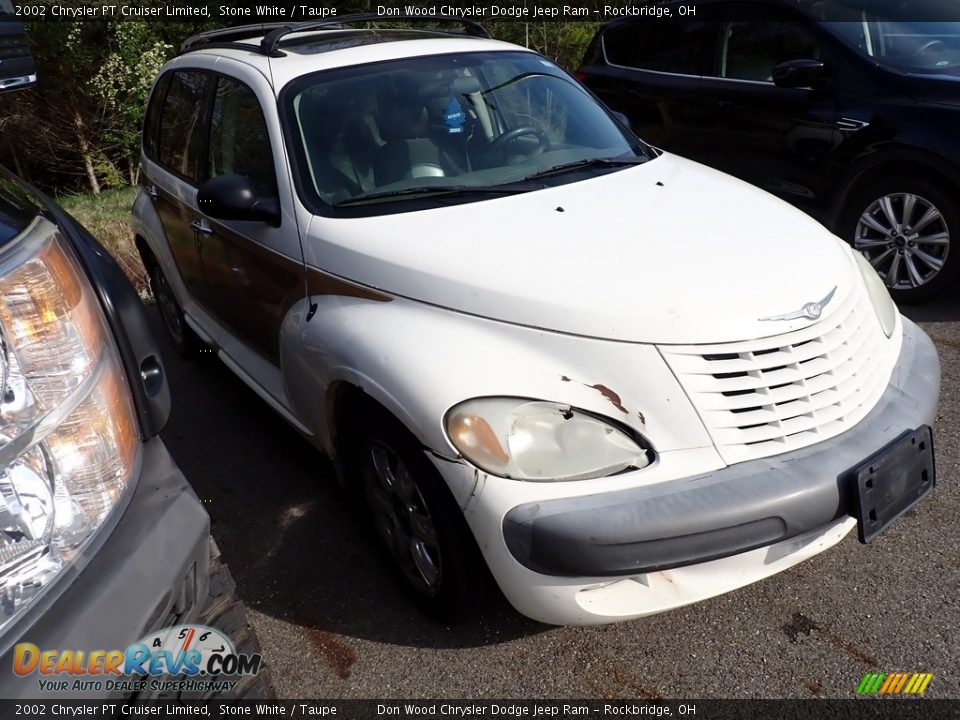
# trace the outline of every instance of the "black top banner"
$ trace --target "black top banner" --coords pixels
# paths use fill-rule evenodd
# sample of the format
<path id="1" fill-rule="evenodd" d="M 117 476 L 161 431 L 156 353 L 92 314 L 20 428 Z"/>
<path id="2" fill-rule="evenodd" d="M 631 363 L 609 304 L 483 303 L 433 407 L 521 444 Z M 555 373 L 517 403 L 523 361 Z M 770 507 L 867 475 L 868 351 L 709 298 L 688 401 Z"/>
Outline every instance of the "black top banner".
<path id="1" fill-rule="evenodd" d="M 305 0 L 273 0 L 230 2 L 218 0 L 0 0 L 0 13 L 11 11 L 21 21 L 75 21 L 92 20 L 147 21 L 222 20 L 226 24 L 336 20 L 355 13 L 375 14 L 384 18 L 445 16 L 476 21 L 561 22 L 603 22 L 619 19 L 672 19 L 725 20 L 737 18 L 752 19 L 779 11 L 793 13 L 796 17 L 833 22 L 960 22 L 960 3 L 955 0 L 645 0 L 626 2 L 622 0 L 558 2 L 553 0 L 503 0 L 492 2 L 455 0 L 439 1 L 351 0 L 327 2 L 312 2 Z"/>

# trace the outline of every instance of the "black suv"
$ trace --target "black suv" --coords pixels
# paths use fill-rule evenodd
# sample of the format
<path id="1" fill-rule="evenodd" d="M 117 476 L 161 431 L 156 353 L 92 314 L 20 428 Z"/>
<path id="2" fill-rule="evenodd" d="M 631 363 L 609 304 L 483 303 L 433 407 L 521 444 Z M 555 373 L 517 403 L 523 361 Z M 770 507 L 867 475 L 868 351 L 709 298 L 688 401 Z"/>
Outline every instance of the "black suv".
<path id="1" fill-rule="evenodd" d="M 688 0 L 665 3 L 673 18 L 619 20 L 605 25 L 590 44 L 578 77 L 610 107 L 626 115 L 639 135 L 654 145 L 723 170 L 770 191 L 813 215 L 865 254 L 900 302 L 923 301 L 951 287 L 960 267 L 960 7 L 956 0 Z"/>

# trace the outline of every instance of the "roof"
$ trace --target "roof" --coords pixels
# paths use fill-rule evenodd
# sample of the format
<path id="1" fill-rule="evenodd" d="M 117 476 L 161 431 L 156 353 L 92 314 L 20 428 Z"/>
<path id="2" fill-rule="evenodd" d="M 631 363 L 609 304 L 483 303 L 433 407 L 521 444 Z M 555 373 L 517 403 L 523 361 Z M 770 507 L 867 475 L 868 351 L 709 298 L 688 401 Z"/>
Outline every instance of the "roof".
<path id="1" fill-rule="evenodd" d="M 243 37 L 223 40 L 224 35 L 204 34 L 210 41 L 191 44 L 192 38 L 185 43 L 186 49 L 173 61 L 173 65 L 189 65 L 191 58 L 228 58 L 253 66 L 270 79 L 276 93 L 293 79 L 312 72 L 402 58 L 455 53 L 502 50 L 527 51 L 522 47 L 476 35 L 432 29 L 365 29 L 332 27 L 285 33 L 275 53 L 265 54 L 263 44 L 265 39 L 278 24 L 240 27 Z"/>

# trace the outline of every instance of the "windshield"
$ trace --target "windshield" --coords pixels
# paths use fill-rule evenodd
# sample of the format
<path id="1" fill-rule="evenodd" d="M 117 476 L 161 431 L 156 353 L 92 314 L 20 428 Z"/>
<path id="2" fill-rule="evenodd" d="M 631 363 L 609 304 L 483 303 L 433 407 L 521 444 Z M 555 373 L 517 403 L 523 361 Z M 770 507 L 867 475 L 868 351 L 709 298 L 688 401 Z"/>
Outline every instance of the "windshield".
<path id="1" fill-rule="evenodd" d="M 296 81 L 283 95 L 288 132 L 293 138 L 301 190 L 328 207 L 382 203 L 429 197 L 447 203 L 454 193 L 465 201 L 526 188 L 536 176 L 537 186 L 580 178 L 577 172 L 588 166 L 592 172 L 611 172 L 627 163 L 645 160 L 645 148 L 564 72 L 542 56 L 523 52 L 497 52 L 418 57 L 318 73 Z"/>
<path id="2" fill-rule="evenodd" d="M 825 20 L 823 24 L 857 51 L 882 65 L 901 72 L 911 73 L 960 74 L 960 4 L 953 0 L 822 0 L 810 4 L 808 11 L 820 20 Z"/>

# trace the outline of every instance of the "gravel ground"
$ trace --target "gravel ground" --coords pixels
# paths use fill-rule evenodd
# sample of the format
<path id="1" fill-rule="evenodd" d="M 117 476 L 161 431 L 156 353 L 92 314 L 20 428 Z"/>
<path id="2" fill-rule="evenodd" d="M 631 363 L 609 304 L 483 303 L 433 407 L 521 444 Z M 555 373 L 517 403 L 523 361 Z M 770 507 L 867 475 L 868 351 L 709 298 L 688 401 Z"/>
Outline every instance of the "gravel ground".
<path id="1" fill-rule="evenodd" d="M 777 698 L 850 697 L 865 672 L 934 672 L 927 697 L 960 697 L 956 660 L 960 657 L 960 523 L 960 492 L 956 484 L 960 458 L 960 295 L 949 300 L 905 310 L 934 338 L 941 356 L 943 378 L 936 437 L 939 483 L 936 492 L 867 547 L 850 535 L 837 547 L 793 569 L 736 592 L 655 617 L 609 626 L 586 628 L 544 626 L 518 616 L 503 602 L 480 620 L 449 628 L 422 619 L 396 590 L 363 517 L 333 482 L 331 466 L 212 356 L 183 363 L 164 345 L 175 410 L 163 438 L 211 513 L 213 533 L 247 603 L 281 698 Z M 155 310 L 151 309 L 159 338 L 166 339 Z"/>

